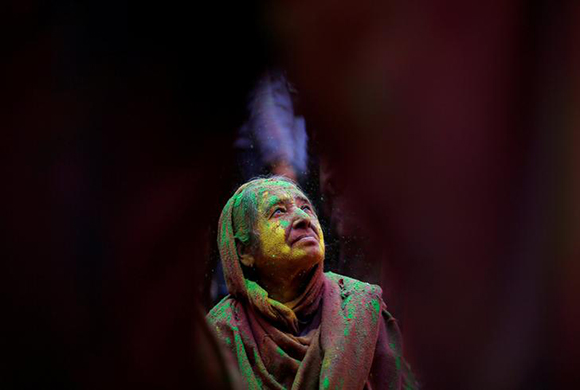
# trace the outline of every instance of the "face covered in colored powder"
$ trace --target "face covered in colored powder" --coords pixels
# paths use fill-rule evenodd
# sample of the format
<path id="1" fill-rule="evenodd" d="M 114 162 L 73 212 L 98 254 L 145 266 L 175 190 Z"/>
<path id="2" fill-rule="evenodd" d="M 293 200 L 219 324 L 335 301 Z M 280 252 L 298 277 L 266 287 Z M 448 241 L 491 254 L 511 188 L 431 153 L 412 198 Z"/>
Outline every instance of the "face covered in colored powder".
<path id="1" fill-rule="evenodd" d="M 260 274 L 277 275 L 290 275 L 300 272 L 307 271 L 324 259 L 325 246 L 321 227 L 313 208 L 306 196 L 293 184 L 285 182 L 275 182 L 258 190 L 257 194 L 258 206 L 258 213 L 255 227 L 258 242 L 249 257 Z"/>

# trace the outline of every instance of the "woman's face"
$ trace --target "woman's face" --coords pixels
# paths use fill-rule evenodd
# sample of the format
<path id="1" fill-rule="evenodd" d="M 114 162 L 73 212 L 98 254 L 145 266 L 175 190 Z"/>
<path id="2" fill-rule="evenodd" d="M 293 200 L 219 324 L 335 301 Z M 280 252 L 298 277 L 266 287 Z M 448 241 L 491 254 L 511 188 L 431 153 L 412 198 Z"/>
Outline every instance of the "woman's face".
<path id="1" fill-rule="evenodd" d="M 271 273 L 305 271 L 323 261 L 325 249 L 323 234 L 317 217 L 312 206 L 306 197 L 293 185 L 267 187 L 258 192 L 258 215 L 256 223 L 259 244 L 254 254 L 254 264 L 260 273 L 269 272 Z"/>

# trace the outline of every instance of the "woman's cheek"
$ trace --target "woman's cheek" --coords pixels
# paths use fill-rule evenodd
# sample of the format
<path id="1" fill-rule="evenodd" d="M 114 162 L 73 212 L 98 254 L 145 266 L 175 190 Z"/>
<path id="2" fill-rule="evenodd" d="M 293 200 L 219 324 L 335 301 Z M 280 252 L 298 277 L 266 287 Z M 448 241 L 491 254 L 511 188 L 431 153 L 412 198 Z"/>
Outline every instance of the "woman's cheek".
<path id="1" fill-rule="evenodd" d="M 287 254 L 291 251 L 285 240 L 285 231 L 279 222 L 276 222 L 275 225 L 269 224 L 263 227 L 261 235 L 263 238 L 262 242 L 265 254 L 274 257 Z"/>

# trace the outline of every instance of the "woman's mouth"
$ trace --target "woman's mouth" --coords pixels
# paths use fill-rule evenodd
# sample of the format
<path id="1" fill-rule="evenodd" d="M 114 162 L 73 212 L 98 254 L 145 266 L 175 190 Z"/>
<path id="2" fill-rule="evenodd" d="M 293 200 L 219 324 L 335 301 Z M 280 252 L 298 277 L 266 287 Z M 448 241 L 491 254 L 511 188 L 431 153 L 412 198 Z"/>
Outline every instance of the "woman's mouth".
<path id="1" fill-rule="evenodd" d="M 312 241 L 313 242 L 318 243 L 318 237 L 313 233 L 309 233 L 305 234 L 302 234 L 298 235 L 295 239 L 293 239 L 291 243 L 292 245 L 297 243 L 300 242 Z"/>

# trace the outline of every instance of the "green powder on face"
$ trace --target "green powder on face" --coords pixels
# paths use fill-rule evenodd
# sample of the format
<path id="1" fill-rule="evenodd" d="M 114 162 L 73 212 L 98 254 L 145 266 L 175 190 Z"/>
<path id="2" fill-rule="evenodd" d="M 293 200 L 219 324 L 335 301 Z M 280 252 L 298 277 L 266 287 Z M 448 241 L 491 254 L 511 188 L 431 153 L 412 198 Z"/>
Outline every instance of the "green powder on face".
<path id="1" fill-rule="evenodd" d="M 327 377 L 325 377 L 323 381 L 323 387 L 324 389 L 328 389 L 330 384 L 329 383 L 329 378 Z"/>

